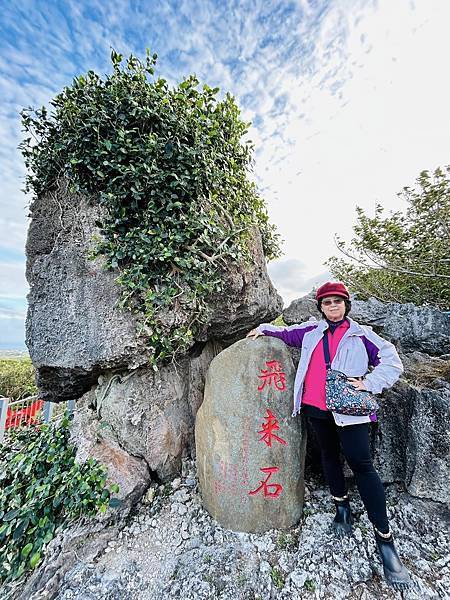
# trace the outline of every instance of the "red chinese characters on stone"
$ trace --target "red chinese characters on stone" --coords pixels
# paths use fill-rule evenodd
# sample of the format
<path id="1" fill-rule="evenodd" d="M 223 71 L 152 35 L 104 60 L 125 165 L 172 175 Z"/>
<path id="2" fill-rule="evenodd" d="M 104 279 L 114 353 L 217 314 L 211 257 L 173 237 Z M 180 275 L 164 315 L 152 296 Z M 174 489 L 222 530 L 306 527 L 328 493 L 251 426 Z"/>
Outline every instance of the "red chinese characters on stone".
<path id="1" fill-rule="evenodd" d="M 281 364 L 275 360 L 265 362 L 267 369 L 261 369 L 261 375 L 257 376 L 262 380 L 262 384 L 258 387 L 258 391 L 262 391 L 266 385 L 270 386 L 274 385 L 277 390 L 282 391 L 286 389 L 285 374 L 282 369 Z"/>
<path id="2" fill-rule="evenodd" d="M 259 441 L 264 441 L 268 447 L 272 447 L 272 440 L 277 441 L 283 445 L 287 445 L 287 442 L 276 434 L 273 432 L 280 429 L 278 422 L 278 420 L 268 408 L 267 411 L 267 415 L 264 417 L 267 422 L 262 424 L 262 430 L 258 431 L 258 434 L 263 434 Z"/>
<path id="3" fill-rule="evenodd" d="M 264 497 L 271 498 L 278 498 L 283 488 L 281 484 L 275 483 L 267 484 L 272 474 L 278 472 L 279 468 L 275 466 L 273 467 L 268 467 L 259 469 L 263 472 L 268 474 L 265 480 L 261 480 L 261 484 L 258 488 L 254 490 L 249 492 L 249 495 L 257 495 L 262 489 Z M 270 488 L 275 488 L 271 492 Z"/>
<path id="4" fill-rule="evenodd" d="M 234 495 L 237 494 L 239 481 L 239 468 L 237 465 L 221 460 L 219 464 L 220 475 L 220 479 L 214 479 L 213 484 L 215 493 L 218 494 L 230 493 Z"/>
<path id="5" fill-rule="evenodd" d="M 276 360 L 265 361 L 266 369 L 261 369 L 261 374 L 257 376 L 261 380 L 261 384 L 257 387 L 260 392 L 267 387 L 272 387 L 283 392 L 286 388 L 286 376 L 281 364 Z M 279 422 L 277 418 L 270 409 L 266 409 L 266 415 L 261 426 L 263 428 L 257 433 L 260 435 L 259 442 L 263 441 L 267 446 L 271 448 L 273 442 L 277 442 L 287 447 L 287 442 L 276 433 L 280 430 Z M 279 483 L 274 482 L 268 483 L 272 475 L 280 470 L 278 466 L 272 466 L 259 469 L 268 476 L 264 479 L 260 480 L 260 485 L 255 489 L 248 492 L 248 496 L 254 496 L 260 493 L 266 498 L 270 498 L 274 499 L 278 498 L 283 490 L 283 486 Z"/>

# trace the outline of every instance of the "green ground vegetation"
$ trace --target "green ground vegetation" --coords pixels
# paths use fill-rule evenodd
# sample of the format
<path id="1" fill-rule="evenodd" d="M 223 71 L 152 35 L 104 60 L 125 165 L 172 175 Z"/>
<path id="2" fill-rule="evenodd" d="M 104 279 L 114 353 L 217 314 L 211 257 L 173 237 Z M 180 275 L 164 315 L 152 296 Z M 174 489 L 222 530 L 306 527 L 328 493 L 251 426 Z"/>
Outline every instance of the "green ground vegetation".
<path id="1" fill-rule="evenodd" d="M 13 400 L 19 400 L 36 394 L 37 390 L 35 378 L 35 370 L 29 357 L 18 357 L 16 358 L 0 358 L 0 395 L 4 396 Z"/>
<path id="2" fill-rule="evenodd" d="M 119 490 L 117 485 L 106 486 L 106 468 L 91 459 L 81 464 L 75 461 L 76 448 L 69 443 L 69 420 L 65 417 L 60 423 L 42 424 L 12 431 L 0 448 L 0 581 L 6 594 L 8 587 L 37 566 L 42 559 L 47 544 L 58 532 L 76 519 L 85 516 L 92 516 L 99 511 L 105 512 L 108 506 L 119 506 L 119 500 L 111 495 Z"/>

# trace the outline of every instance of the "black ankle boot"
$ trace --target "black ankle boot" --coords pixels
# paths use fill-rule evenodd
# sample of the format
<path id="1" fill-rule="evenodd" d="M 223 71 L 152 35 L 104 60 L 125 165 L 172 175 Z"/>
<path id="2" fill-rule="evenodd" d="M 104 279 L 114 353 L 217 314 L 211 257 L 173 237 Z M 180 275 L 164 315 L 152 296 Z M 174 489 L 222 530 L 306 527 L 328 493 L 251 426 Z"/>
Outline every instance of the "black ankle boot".
<path id="1" fill-rule="evenodd" d="M 389 538 L 383 537 L 375 528 L 375 538 L 379 555 L 382 561 L 384 574 L 386 581 L 396 589 L 400 591 L 408 588 L 411 584 L 411 579 L 409 573 L 402 563 L 395 547 L 392 535 L 391 533 Z"/>
<path id="2" fill-rule="evenodd" d="M 332 527 L 336 534 L 341 537 L 352 533 L 352 528 L 353 518 L 351 512 L 350 504 L 347 495 L 341 499 L 334 498 L 336 509 L 336 514 L 332 524 Z"/>

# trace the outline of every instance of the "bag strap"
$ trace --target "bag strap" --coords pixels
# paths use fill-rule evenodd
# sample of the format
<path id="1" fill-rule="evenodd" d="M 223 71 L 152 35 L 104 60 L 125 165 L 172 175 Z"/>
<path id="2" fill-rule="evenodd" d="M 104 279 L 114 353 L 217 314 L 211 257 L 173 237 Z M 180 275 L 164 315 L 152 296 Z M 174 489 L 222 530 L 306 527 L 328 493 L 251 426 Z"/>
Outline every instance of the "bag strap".
<path id="1" fill-rule="evenodd" d="M 325 330 L 323 338 L 323 345 L 325 361 L 327 370 L 331 368 L 331 364 L 329 348 L 328 331 L 329 330 Z"/>

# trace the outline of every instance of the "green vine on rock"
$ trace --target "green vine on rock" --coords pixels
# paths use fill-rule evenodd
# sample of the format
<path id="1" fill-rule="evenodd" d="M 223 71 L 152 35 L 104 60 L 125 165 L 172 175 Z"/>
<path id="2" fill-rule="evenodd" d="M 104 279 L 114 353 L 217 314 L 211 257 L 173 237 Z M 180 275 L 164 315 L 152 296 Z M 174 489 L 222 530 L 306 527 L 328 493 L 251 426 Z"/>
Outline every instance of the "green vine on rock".
<path id="1" fill-rule="evenodd" d="M 219 88 L 201 87 L 195 75 L 189 77 L 171 89 L 165 80 L 153 76 L 157 57 L 147 50 L 145 63 L 131 55 L 124 63 L 123 56 L 112 50 L 113 73 L 102 79 L 92 71 L 78 77 L 51 102 L 50 113 L 46 108 L 22 110 L 22 123 L 28 136 L 20 145 L 29 173 L 26 180 L 26 190 L 39 197 L 55 189 L 62 177 L 70 182 L 70 193 L 81 193 L 104 208 L 105 217 L 98 224 L 103 235 L 94 252 L 105 256 L 107 268 L 119 270 L 117 281 L 122 287 L 122 306 L 140 314 L 141 330 L 153 352 L 153 364 L 173 358 L 187 349 L 207 321 L 211 294 L 223 291 L 224 273 L 228 265 L 250 261 L 249 243 L 253 228 L 260 228 L 265 258 L 270 259 L 279 255 L 279 240 L 268 220 L 265 204 L 249 177 L 253 147 L 251 143 L 241 141 L 250 126 L 239 118 L 240 111 L 229 93 L 220 101 L 216 98 Z"/>
<path id="2" fill-rule="evenodd" d="M 111 497 L 111 493 L 120 491 L 116 483 L 107 488 L 107 472 L 104 466 L 90 458 L 81 464 L 76 461 L 76 449 L 70 442 L 69 419 L 65 416 L 61 423 L 42 424 L 10 431 L 7 443 L 0 444 L 0 585 L 5 585 L 19 579 L 38 565 L 45 553 L 46 546 L 60 531 L 79 518 L 93 516 L 99 511 L 104 513 L 108 506 L 117 507 L 120 503 L 119 499 Z"/>

